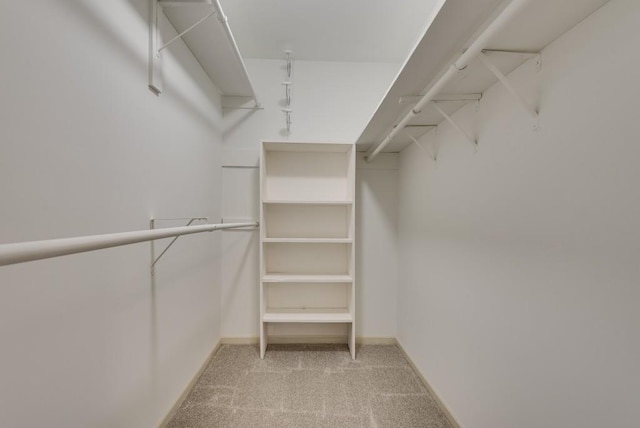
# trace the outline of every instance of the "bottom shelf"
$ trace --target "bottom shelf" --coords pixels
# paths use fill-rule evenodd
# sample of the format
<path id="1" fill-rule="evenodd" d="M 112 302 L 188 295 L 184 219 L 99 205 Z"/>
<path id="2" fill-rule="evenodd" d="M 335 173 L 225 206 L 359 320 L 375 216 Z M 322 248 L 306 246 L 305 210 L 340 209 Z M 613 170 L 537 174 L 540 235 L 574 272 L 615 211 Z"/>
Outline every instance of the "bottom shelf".
<path id="1" fill-rule="evenodd" d="M 282 323 L 349 323 L 353 322 L 353 318 L 351 314 L 344 309 L 321 310 L 316 308 L 312 310 L 303 310 L 299 309 L 293 310 L 287 310 L 279 308 L 277 309 L 268 309 L 263 318 L 263 322 Z"/>

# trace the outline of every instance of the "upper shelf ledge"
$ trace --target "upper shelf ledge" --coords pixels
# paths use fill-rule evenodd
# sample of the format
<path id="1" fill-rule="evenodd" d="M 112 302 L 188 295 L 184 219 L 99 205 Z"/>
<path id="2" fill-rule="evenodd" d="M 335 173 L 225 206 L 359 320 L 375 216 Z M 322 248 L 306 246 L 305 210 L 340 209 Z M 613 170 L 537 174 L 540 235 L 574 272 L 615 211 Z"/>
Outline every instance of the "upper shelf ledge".
<path id="1" fill-rule="evenodd" d="M 152 0 L 150 14 L 150 60 L 149 87 L 158 94 L 162 92 L 162 54 L 175 40 L 182 39 L 211 80 L 224 97 L 236 97 L 253 100 L 255 108 L 259 108 L 260 104 L 248 74 L 247 70 L 224 13 L 218 0 L 174 0 L 168 1 Z M 164 40 L 158 28 L 158 18 L 163 12 L 177 32 L 177 36 Z"/>
<path id="2" fill-rule="evenodd" d="M 443 5 L 399 73 L 357 141 L 358 151 L 367 151 L 368 160 L 373 160 L 378 152 L 399 152 L 444 120 L 452 119 L 452 115 L 469 101 L 481 102 L 478 97 L 500 80 L 507 85 L 505 76 L 541 51 L 548 45 L 606 3 L 608 0 L 463 0 L 447 0 Z M 531 106 L 524 100 L 525 107 L 537 116 L 536 106 Z M 513 94 L 518 89 L 508 88 Z"/>

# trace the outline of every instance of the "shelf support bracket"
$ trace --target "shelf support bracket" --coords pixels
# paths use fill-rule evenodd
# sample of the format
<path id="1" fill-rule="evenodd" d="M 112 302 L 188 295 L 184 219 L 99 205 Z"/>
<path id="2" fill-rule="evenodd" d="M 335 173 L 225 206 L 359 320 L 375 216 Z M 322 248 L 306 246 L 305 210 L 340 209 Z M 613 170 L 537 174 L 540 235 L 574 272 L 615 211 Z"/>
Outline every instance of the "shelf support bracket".
<path id="1" fill-rule="evenodd" d="M 430 158 L 435 162 L 437 161 L 437 155 L 436 153 L 432 153 L 428 150 L 421 144 L 419 143 L 417 139 L 406 130 L 407 126 L 403 130 L 408 137 L 410 138 L 413 143 L 417 146 Z M 437 128 L 437 125 L 422 125 L 421 127 Z"/>
<path id="2" fill-rule="evenodd" d="M 482 93 L 469 93 L 467 94 L 441 94 L 435 97 L 433 101 L 440 102 L 470 102 L 479 101 L 482 97 Z M 400 104 L 412 103 L 415 104 L 421 100 L 422 96 L 418 95 L 419 96 L 407 96 L 399 97 L 398 102 Z"/>
<path id="3" fill-rule="evenodd" d="M 449 115 L 438 105 L 438 102 L 432 101 L 432 104 L 437 111 L 456 129 L 464 136 L 466 140 L 472 144 L 475 150 L 477 150 L 478 142 L 473 138 Z"/>
<path id="4" fill-rule="evenodd" d="M 536 107 L 535 107 L 519 93 L 508 79 L 497 67 L 485 53 L 486 52 L 499 52 L 506 53 L 538 55 L 539 57 L 539 53 L 507 51 L 499 51 L 483 50 L 479 55 L 479 57 L 482 62 L 498 79 L 512 96 L 527 112 L 535 121 L 534 128 L 536 131 L 538 128 L 539 113 Z M 538 68 L 540 63 L 538 59 Z"/>
<path id="5" fill-rule="evenodd" d="M 184 7 L 205 4 L 203 3 L 191 2 L 187 1 L 183 2 L 154 0 L 150 0 L 149 35 L 150 40 L 149 47 L 149 62 L 150 66 L 149 73 L 149 88 L 157 95 L 161 94 L 163 89 L 162 70 L 162 57 L 161 52 L 177 40 L 181 38 L 197 26 L 216 13 L 215 9 L 164 44 L 162 43 L 162 39 L 160 33 L 158 20 L 160 11 L 165 7 Z"/>
<path id="6" fill-rule="evenodd" d="M 152 272 L 153 272 L 157 263 L 161 258 L 169 249 L 176 241 L 180 236 L 175 236 L 171 241 L 159 255 L 152 261 L 151 268 Z M 206 222 L 209 219 L 206 217 L 193 217 L 195 218 L 190 218 L 189 222 L 184 226 L 190 226 L 194 221 L 201 220 Z M 150 221 L 150 229 L 155 229 L 155 220 L 163 220 L 161 219 L 153 219 L 153 217 Z M 173 220 L 171 219 L 165 219 L 168 220 Z"/>
<path id="7" fill-rule="evenodd" d="M 190 31 L 210 17 L 216 13 L 216 11 L 214 10 L 196 22 L 180 33 L 163 45 L 158 49 L 158 54 L 164 49 L 168 47 L 170 45 L 177 40 L 181 38 L 185 35 Z"/>
<path id="8" fill-rule="evenodd" d="M 157 96 L 161 93 L 163 88 L 162 71 L 162 57 L 159 52 L 159 47 L 162 43 L 160 32 L 158 26 L 158 14 L 161 7 L 158 2 L 158 0 L 150 0 L 149 13 L 150 13 L 149 20 L 149 87 Z"/>

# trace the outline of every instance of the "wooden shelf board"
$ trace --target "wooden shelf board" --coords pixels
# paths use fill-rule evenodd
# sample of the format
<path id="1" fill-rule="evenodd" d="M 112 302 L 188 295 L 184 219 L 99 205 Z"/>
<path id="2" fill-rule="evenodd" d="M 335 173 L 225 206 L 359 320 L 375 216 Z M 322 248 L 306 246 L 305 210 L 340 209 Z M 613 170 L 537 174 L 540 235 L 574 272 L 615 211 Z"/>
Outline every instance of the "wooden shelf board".
<path id="1" fill-rule="evenodd" d="M 350 238 L 263 238 L 263 243 L 318 243 L 320 244 L 325 243 L 348 244 L 352 243 L 354 241 Z"/>
<path id="2" fill-rule="evenodd" d="M 324 201 L 314 200 L 274 200 L 266 199 L 262 201 L 265 204 L 277 204 L 300 205 L 352 205 L 354 201 L 348 200 L 328 200 Z"/>
<path id="3" fill-rule="evenodd" d="M 308 311 L 286 311 L 274 309 L 274 312 L 266 312 L 263 317 L 263 322 L 284 323 L 351 323 L 353 320 L 351 314 L 342 310 L 328 311 L 324 310 L 320 310 L 316 312 Z"/>
<path id="4" fill-rule="evenodd" d="M 353 278 L 349 275 L 310 275 L 288 274 L 268 274 L 263 276 L 263 282 L 266 283 L 349 283 L 353 281 Z"/>

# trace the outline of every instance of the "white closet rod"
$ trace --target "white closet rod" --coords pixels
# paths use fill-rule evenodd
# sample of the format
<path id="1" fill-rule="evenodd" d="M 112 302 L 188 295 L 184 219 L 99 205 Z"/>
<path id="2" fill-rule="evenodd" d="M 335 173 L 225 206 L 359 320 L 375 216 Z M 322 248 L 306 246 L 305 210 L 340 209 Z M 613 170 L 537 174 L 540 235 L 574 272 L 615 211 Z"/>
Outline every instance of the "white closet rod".
<path id="1" fill-rule="evenodd" d="M 219 0 L 214 0 L 212 3 L 217 14 L 217 18 L 224 28 L 227 37 L 232 46 L 235 55 L 240 63 L 245 75 L 247 78 L 252 95 L 252 97 L 255 103 L 255 107 L 258 108 L 262 106 L 258 99 L 257 95 L 250 78 L 249 74 L 234 37 L 229 26 L 227 17 L 224 14 Z"/>
<path id="2" fill-rule="evenodd" d="M 448 67 L 446 71 L 417 103 L 392 130 L 383 141 L 376 146 L 372 147 L 367 153 L 365 158 L 367 162 L 373 161 L 377 156 L 391 141 L 394 137 L 400 133 L 413 117 L 420 113 L 423 108 L 436 97 L 444 87 L 458 72 L 462 70 L 485 49 L 493 36 L 501 30 L 530 0 L 512 0 L 510 4 L 506 7 L 476 39 L 462 55 Z"/>
<path id="3" fill-rule="evenodd" d="M 60 256 L 119 246 L 176 236 L 206 232 L 211 232 L 216 230 L 249 227 L 258 227 L 258 222 L 249 222 L 245 223 L 211 224 L 202 225 L 177 227 L 107 234 L 58 239 L 6 244 L 0 244 L 0 266 Z"/>

